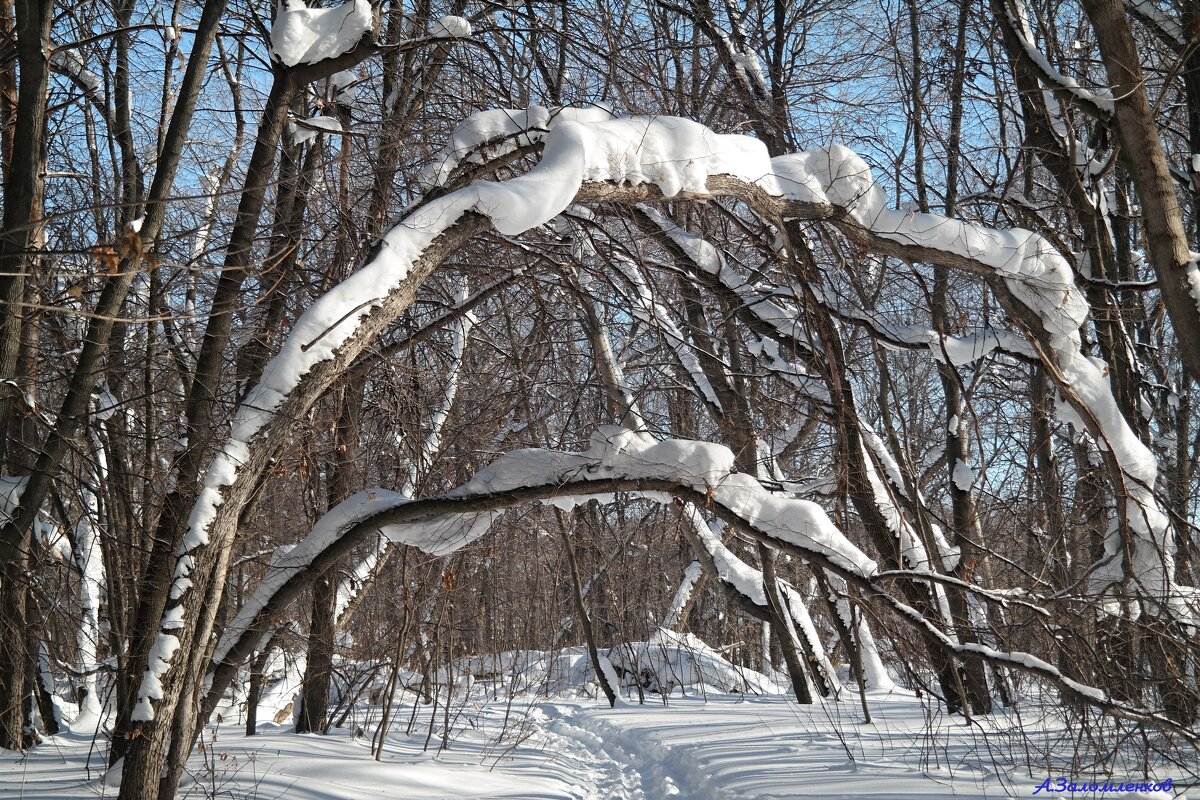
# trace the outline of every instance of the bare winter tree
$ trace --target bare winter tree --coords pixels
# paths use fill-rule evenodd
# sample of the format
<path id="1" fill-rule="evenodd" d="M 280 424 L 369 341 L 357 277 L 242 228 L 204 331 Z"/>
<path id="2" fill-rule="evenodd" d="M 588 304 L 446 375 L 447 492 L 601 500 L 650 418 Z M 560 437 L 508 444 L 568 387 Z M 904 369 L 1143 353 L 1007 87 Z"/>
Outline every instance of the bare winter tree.
<path id="1" fill-rule="evenodd" d="M 374 752 L 380 753 L 397 691 L 408 688 L 448 716 L 456 674 L 501 674 L 518 652 L 585 646 L 587 684 L 610 702 L 671 687 L 630 644 L 694 635 L 740 667 L 783 680 L 798 703 L 854 701 L 870 719 L 868 690 L 900 684 L 969 719 L 1036 695 L 1119 738 L 1131 731 L 1171 760 L 1196 745 L 1199 594 L 1196 543 L 1200 318 L 1200 80 L 1193 5 L 1106 0 L 859 4 L 658 0 L 642 3 L 206 3 L 166 6 L 120 0 L 78 7 L 46 2 L 0 4 L 0 148 L 4 206 L 0 234 L 0 748 L 26 750 L 67 722 L 107 731 L 124 798 L 174 797 L 202 728 L 248 682 L 252 721 L 275 653 L 302 658 L 294 716 L 299 732 L 328 733 L 364 695 L 387 701 Z"/>

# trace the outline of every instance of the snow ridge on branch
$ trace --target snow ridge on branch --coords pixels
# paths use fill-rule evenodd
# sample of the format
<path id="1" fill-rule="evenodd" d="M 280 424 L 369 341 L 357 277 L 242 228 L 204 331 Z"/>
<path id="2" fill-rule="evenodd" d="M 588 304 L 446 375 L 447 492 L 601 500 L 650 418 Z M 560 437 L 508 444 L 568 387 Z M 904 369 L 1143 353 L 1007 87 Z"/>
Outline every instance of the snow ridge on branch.
<path id="1" fill-rule="evenodd" d="M 502 456 L 446 497 L 417 502 L 379 488 L 358 494 L 328 512 L 303 541 L 273 562 L 270 572 L 228 628 L 216 650 L 210 674 L 236 665 L 230 659 L 255 632 L 255 626 L 278 592 L 328 548 L 353 531 L 379 531 L 397 543 L 414 545 L 433 555 L 446 555 L 470 544 L 486 533 L 500 509 L 520 501 L 522 490 L 534 491 L 528 498 L 568 509 L 592 500 L 611 501 L 613 487 L 628 486 L 630 495 L 663 502 L 703 497 L 723 521 L 736 524 L 739 530 L 799 553 L 870 593 L 936 640 L 948 652 L 975 655 L 1047 678 L 1110 714 L 1169 726 L 1195 742 L 1196 738 L 1159 715 L 1115 701 L 1098 689 L 1065 676 L 1058 668 L 1029 653 L 1003 651 L 974 643 L 959 643 L 923 614 L 893 597 L 883 585 L 885 579 L 912 574 L 933 578 L 935 573 L 880 572 L 875 563 L 850 543 L 816 504 L 771 493 L 751 477 L 733 472 L 733 454 L 720 444 L 682 440 L 655 441 L 628 429 L 609 425 L 595 432 L 590 449 L 579 453 L 537 449 L 517 450 Z M 721 579 L 737 584 L 750 596 L 765 601 L 760 577 L 709 534 L 705 548 L 722 559 L 718 569 Z M 446 500 L 486 500 L 486 510 L 459 512 L 446 509 Z M 881 687 L 891 683 L 880 663 L 873 670 Z M 995 592 L 980 592 L 981 597 L 1005 603 Z M 433 506 L 428 512 L 415 511 L 422 503 Z M 415 513 L 395 515 L 409 506 Z"/>
<path id="2" fill-rule="evenodd" d="M 229 489 L 286 400 L 315 366 L 332 359 L 356 334 L 362 319 L 403 285 L 412 268 L 436 239 L 469 213 L 483 215 L 504 235 L 517 235 L 552 220 L 574 202 L 648 198 L 646 192 L 629 191 L 652 184 L 663 197 L 707 200 L 724 193 L 768 208 L 771 216 L 830 220 L 849 235 L 880 247 L 896 248 L 997 279 L 1039 320 L 1044 330 L 1029 332 L 1059 383 L 1099 437 L 1104 440 L 1126 480 L 1127 501 L 1122 518 L 1106 542 L 1109 568 L 1098 579 L 1111 582 L 1132 575 L 1146 593 L 1181 617 L 1190 615 L 1194 591 L 1174 584 L 1170 522 L 1153 494 L 1158 464 L 1125 421 L 1114 398 L 1104 365 L 1083 355 L 1080 331 L 1089 310 L 1068 263 L 1044 238 L 1024 229 L 999 230 L 945 217 L 889 209 L 865 162 L 845 147 L 836 146 L 770 159 L 764 143 L 746 136 L 717 134 L 697 122 L 673 117 L 634 117 L 582 123 L 568 119 L 556 122 L 545 136 L 541 161 L 528 173 L 501 183 L 481 181 L 418 206 L 390 231 L 366 265 L 312 304 L 299 319 L 257 384 L 240 404 L 228 439 L 209 467 L 177 559 L 170 599 L 133 716 L 138 721 L 154 719 L 152 701 L 164 697 L 161 681 L 180 642 L 173 632 L 185 626 L 185 601 L 199 550 L 209 545 L 210 532 Z M 814 507 L 806 528 L 789 532 L 808 545 L 818 544 L 845 567 L 869 573 L 875 565 L 841 536 Z M 709 486 L 706 476 L 727 475 L 718 491 L 753 493 L 746 477 L 706 468 L 693 477 Z M 763 523 L 780 510 L 770 498 L 747 510 Z M 1122 531 L 1132 531 L 1131 564 L 1123 564 Z M 512 480 L 486 471 L 475 480 Z M 581 455 L 557 455 L 553 458 L 580 459 Z M 662 442 L 651 447 L 680 447 Z"/>

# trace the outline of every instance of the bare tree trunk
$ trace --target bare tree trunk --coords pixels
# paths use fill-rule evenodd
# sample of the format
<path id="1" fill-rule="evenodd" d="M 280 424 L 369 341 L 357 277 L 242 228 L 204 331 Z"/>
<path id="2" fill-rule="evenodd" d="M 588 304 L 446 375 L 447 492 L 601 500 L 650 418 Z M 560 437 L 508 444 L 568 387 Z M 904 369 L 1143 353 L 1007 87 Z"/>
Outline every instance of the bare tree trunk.
<path id="1" fill-rule="evenodd" d="M 310 631 L 308 642 L 306 667 L 299 699 L 299 712 L 296 719 L 296 733 L 323 733 L 327 725 L 329 698 L 335 648 L 335 630 L 334 619 L 336 608 L 338 577 L 336 570 L 332 569 L 313 580 Z"/>
<path id="2" fill-rule="evenodd" d="M 0 183 L 7 183 L 10 174 L 15 147 L 15 123 L 19 104 L 18 99 L 17 61 L 14 59 L 0 67 Z M 14 0 L 0 0 L 0 35 L 6 42 L 13 39 L 15 26 Z"/>
<path id="3" fill-rule="evenodd" d="M 258 705 L 261 699 L 265 667 L 274 648 L 274 638 L 272 637 L 263 647 L 254 660 L 251 666 L 248 681 L 246 704 L 245 732 L 247 737 L 256 735 Z"/>
<path id="4" fill-rule="evenodd" d="M 16 0 L 15 9 L 16 52 L 19 71 L 16 114 L 13 126 L 11 156 L 4 186 L 3 229 L 0 233 L 0 440 L 0 464 L 14 465 L 14 454 L 3 452 L 10 443 L 11 420 L 21 399 L 15 379 L 24 333 L 25 282 L 36 256 L 36 230 L 39 224 L 43 180 L 41 170 L 49 70 L 47 61 L 48 41 L 53 5 L 49 0 Z M 0 530 L 0 645 L 0 748 L 21 749 L 26 746 L 25 699 L 29 690 L 25 678 L 32 664 L 33 653 L 27 652 L 28 567 L 31 557 L 31 527 L 6 524 Z"/>
<path id="5" fill-rule="evenodd" d="M 762 544 L 758 544 L 759 558 L 762 570 L 764 592 L 767 598 L 772 616 L 770 628 L 774 638 L 778 644 L 788 672 L 797 701 L 802 704 L 812 704 L 814 699 L 809 686 L 809 676 L 800 658 L 796 645 L 798 637 L 793 635 L 794 631 L 790 618 L 785 618 L 790 612 L 781 596 L 776 568 L 774 551 Z M 812 680 L 822 691 L 822 695 L 828 695 L 828 689 L 818 672 L 813 671 Z"/>
<path id="6" fill-rule="evenodd" d="M 854 610 L 847 595 L 845 604 L 850 614 L 850 620 L 843 619 L 837 608 L 838 600 L 823 570 L 814 568 L 813 572 L 819 590 L 828 602 L 831 618 L 846 651 L 851 673 L 854 677 L 859 690 L 860 701 L 864 716 L 864 723 L 871 723 L 871 715 L 866 696 L 867 687 L 862 660 L 861 643 L 858 639 L 857 632 L 859 626 L 855 625 Z"/>
<path id="7" fill-rule="evenodd" d="M 41 214 L 38 201 L 42 194 L 43 177 L 40 167 L 44 144 L 49 68 L 47 57 L 53 3 L 48 0 L 17 0 L 15 8 L 16 53 L 19 70 L 16 116 L 13 125 L 13 143 L 9 169 L 4 186 L 4 209 L 0 239 L 0 387 L 0 431 L 10 431 L 10 420 L 20 399 L 13 386 L 20 348 L 24 314 L 23 303 L 26 279 L 36 252 L 36 232 Z"/>
<path id="8" fill-rule="evenodd" d="M 308 653 L 296 729 L 300 733 L 321 733 L 326 729 L 335 642 L 335 619 L 339 578 L 337 570 L 330 569 L 316 579 L 312 590 L 313 598 Z M 356 482 L 360 437 L 359 426 L 365 381 L 364 377 L 354 377 L 342 388 L 338 402 L 339 409 L 335 429 L 332 472 L 329 487 L 329 508 L 333 507 L 353 494 Z"/>
<path id="9" fill-rule="evenodd" d="M 1140 56 L 1123 3 L 1118 0 L 1083 0 L 1082 5 L 1092 24 L 1114 96 L 1114 122 L 1121 145 L 1119 155 L 1133 180 L 1143 207 L 1142 219 L 1151 263 L 1157 276 L 1161 296 L 1178 339 L 1185 344 L 1180 350 L 1181 358 L 1194 380 L 1200 377 L 1200 318 L 1200 311 L 1188 275 L 1195 270 L 1169 165 L 1160 141 L 1157 122 L 1146 91 Z"/>
<path id="10" fill-rule="evenodd" d="M 213 435 L 212 424 L 213 407 L 224 368 L 224 351 L 232 325 L 238 291 L 246 275 L 250 252 L 277 144 L 293 87 L 288 77 L 277 75 L 262 116 L 239 207 L 238 220 L 229 242 L 225 265 L 214 298 L 208 327 L 192 381 L 187 406 L 187 448 L 175 466 L 177 485 L 165 501 L 143 580 L 147 588 L 141 595 L 130 648 L 130 672 L 123 678 L 131 683 L 128 696 L 133 698 L 158 633 L 158 624 L 167 603 L 175 552 L 187 526 L 187 510 L 195 496 L 207 440 Z M 146 737 L 140 734 L 130 707 L 121 710 L 115 730 L 112 759 L 122 758 L 129 743 L 131 756 L 147 749 Z M 156 787 L 161 767 L 147 763 L 144 775 L 139 764 L 127 760 L 123 771 L 122 797 L 126 796 L 126 786 L 135 787 L 150 779 Z M 136 797 L 132 787 L 128 798 Z"/>
<path id="11" fill-rule="evenodd" d="M 605 669 L 598 650 L 589 614 L 585 602 L 578 564 L 569 529 L 570 525 L 566 514 L 558 509 L 554 509 L 570 569 L 572 584 L 572 596 L 582 631 L 598 684 L 608 700 L 610 707 L 615 706 L 619 695 L 620 687 L 610 685 L 609 670 Z"/>

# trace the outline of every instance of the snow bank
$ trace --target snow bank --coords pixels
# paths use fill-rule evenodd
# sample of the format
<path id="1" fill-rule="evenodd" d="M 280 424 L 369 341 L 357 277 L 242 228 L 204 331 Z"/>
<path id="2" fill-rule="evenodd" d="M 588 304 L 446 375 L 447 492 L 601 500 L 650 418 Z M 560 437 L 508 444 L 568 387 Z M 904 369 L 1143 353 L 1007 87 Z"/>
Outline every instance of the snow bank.
<path id="1" fill-rule="evenodd" d="M 601 651 L 603 663 L 613 670 L 609 678 L 614 690 L 636 688 L 667 694 L 679 688 L 687 692 L 749 693 L 763 695 L 778 695 L 782 691 L 765 675 L 733 664 L 695 635 L 662 628 L 645 641 L 627 642 Z M 429 677 L 435 684 L 444 685 L 452 678 L 458 682 L 469 676 L 472 681 L 487 681 L 503 686 L 510 696 L 531 692 L 558 694 L 577 692 L 595 683 L 595 675 L 585 648 L 577 646 L 553 652 L 518 650 L 456 659 L 451 670 L 442 667 Z"/>
<path id="2" fill-rule="evenodd" d="M 644 690 L 669 695 L 676 689 L 689 689 L 727 693 L 778 694 L 779 690 L 765 675 L 733 664 L 696 636 L 662 628 L 645 641 L 633 642 L 613 647 L 607 651 L 607 657 L 622 678 L 616 686 L 641 686 Z"/>
<path id="3" fill-rule="evenodd" d="M 595 677 L 587 650 L 582 646 L 575 646 L 553 651 L 517 650 L 457 658 L 450 669 L 442 666 L 428 676 L 432 683 L 445 686 L 452 678 L 456 684 L 467 683 L 472 685 L 487 684 L 489 694 L 498 695 L 500 688 L 509 697 L 528 694 L 573 695 L 595 686 Z M 409 684 L 420 684 L 423 676 L 413 673 Z"/>

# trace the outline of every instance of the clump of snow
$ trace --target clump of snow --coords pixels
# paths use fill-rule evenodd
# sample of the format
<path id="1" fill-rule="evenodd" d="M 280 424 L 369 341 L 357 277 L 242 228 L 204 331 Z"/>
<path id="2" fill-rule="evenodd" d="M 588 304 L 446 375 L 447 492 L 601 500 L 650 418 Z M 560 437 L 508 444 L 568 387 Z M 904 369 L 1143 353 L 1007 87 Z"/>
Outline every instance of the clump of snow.
<path id="1" fill-rule="evenodd" d="M 0 526 L 8 523 L 18 506 L 20 498 L 23 493 L 28 482 L 28 476 L 6 476 L 0 478 Z"/>
<path id="2" fill-rule="evenodd" d="M 180 646 L 180 641 L 176 636 L 160 632 L 157 636 L 149 658 L 148 668 L 144 675 L 138 691 L 138 701 L 131 715 L 133 721 L 150 721 L 155 716 L 149 700 L 161 700 L 165 694 L 161 679 L 169 667 L 169 662 Z"/>
<path id="3" fill-rule="evenodd" d="M 613 705 L 618 706 L 624 706 L 626 703 L 620 692 L 621 688 L 621 683 L 612 663 L 605 654 L 597 654 L 596 659 L 599 663 L 600 669 L 603 675 L 603 680 L 614 693 L 613 701 Z"/>
<path id="4" fill-rule="evenodd" d="M 120 786 L 123 773 L 123 757 L 104 772 L 100 781 L 104 786 L 116 789 Z"/>
<path id="5" fill-rule="evenodd" d="M 1028 344 L 1006 331 L 987 331 L 979 334 L 960 337 L 947 336 L 940 339 L 943 349 L 931 346 L 934 357 L 941 362 L 947 359 L 953 366 L 963 366 L 968 365 L 982 358 L 997 349 L 1029 353 Z"/>
<path id="6" fill-rule="evenodd" d="M 740 53 L 735 52 L 732 56 L 736 73 L 743 83 L 764 89 L 766 84 L 758 55 L 754 52 Z"/>
<path id="7" fill-rule="evenodd" d="M 83 58 L 77 49 L 55 49 L 50 56 L 50 64 L 56 71 L 74 78 L 87 92 L 98 93 L 102 88 L 103 84 L 98 75 L 86 68 Z"/>
<path id="8" fill-rule="evenodd" d="M 969 492 L 975 481 L 975 472 L 967 463 L 960 458 L 957 458 L 952 473 L 952 481 L 959 490 L 963 492 Z"/>
<path id="9" fill-rule="evenodd" d="M 480 163 L 543 140 L 548 132 L 559 122 L 572 121 L 588 124 L 614 119 L 610 112 L 600 106 L 551 108 L 540 106 L 533 106 L 527 109 L 492 109 L 476 112 L 457 126 L 447 143 L 422 174 L 422 181 L 428 186 L 441 186 L 461 163 Z"/>
<path id="10" fill-rule="evenodd" d="M 352 70 L 344 70 L 336 73 L 322 83 L 323 88 L 322 94 L 328 93 L 339 103 L 347 105 L 352 103 L 357 97 L 355 86 L 359 79 L 357 74 Z"/>
<path id="11" fill-rule="evenodd" d="M 1187 279 L 1191 296 L 1199 311 L 1200 309 L 1200 268 L 1197 264 L 1197 258 L 1200 254 L 1193 254 L 1192 259 L 1187 266 Z"/>
<path id="12" fill-rule="evenodd" d="M 94 418 L 100 420 L 106 420 L 112 417 L 116 410 L 120 407 L 120 403 L 114 395 L 107 390 L 102 390 L 97 393 L 95 401 L 96 409 L 93 414 Z"/>
<path id="13" fill-rule="evenodd" d="M 309 8 L 303 0 L 286 0 L 278 7 L 276 18 L 271 30 L 271 51 L 284 65 L 312 64 L 342 55 L 352 49 L 374 26 L 374 13 L 368 0 L 354 0 L 329 8 Z"/>
<path id="14" fill-rule="evenodd" d="M 313 139 L 321 133 L 326 132 L 339 134 L 344 132 L 341 121 L 334 117 L 318 115 L 290 124 L 289 131 L 293 145 L 298 145 Z"/>
<path id="15" fill-rule="evenodd" d="M 472 30 L 470 21 L 461 16 L 445 15 L 435 22 L 432 28 L 431 35 L 436 38 L 466 38 L 471 36 Z"/>
<path id="16" fill-rule="evenodd" d="M 663 620 L 662 627 L 668 629 L 680 628 L 682 613 L 688 606 L 695 588 L 703 574 L 702 566 L 699 561 L 692 561 L 685 570 L 684 574 L 670 607 Z"/>
<path id="17" fill-rule="evenodd" d="M 721 692 L 731 693 L 776 694 L 779 690 L 762 674 L 733 664 L 695 635 L 661 628 L 646 641 L 629 643 L 609 650 L 607 656 L 612 665 L 623 674 L 625 685 L 634 684 L 652 692 L 668 695 L 677 689 L 684 689 L 696 686 L 711 687 Z"/>

